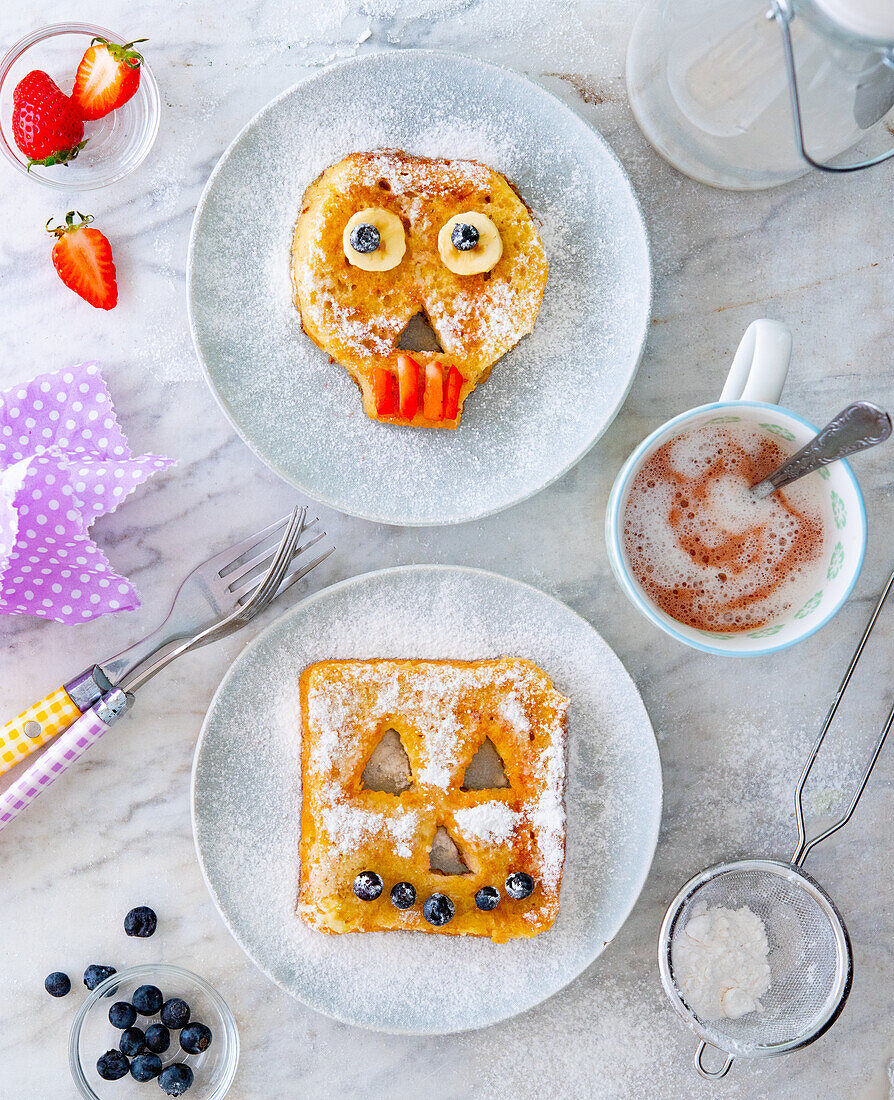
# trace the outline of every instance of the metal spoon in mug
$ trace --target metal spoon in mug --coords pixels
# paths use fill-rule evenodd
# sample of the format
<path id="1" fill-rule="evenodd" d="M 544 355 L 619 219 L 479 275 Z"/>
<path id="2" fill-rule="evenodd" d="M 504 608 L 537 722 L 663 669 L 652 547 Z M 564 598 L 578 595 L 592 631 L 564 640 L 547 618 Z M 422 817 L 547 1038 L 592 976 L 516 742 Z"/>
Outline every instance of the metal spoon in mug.
<path id="1" fill-rule="evenodd" d="M 886 440 L 892 433 L 892 420 L 888 414 L 870 402 L 861 401 L 849 405 L 838 414 L 808 443 L 768 477 L 750 489 L 752 500 L 760 500 L 809 473 L 847 456 L 870 448 Z"/>

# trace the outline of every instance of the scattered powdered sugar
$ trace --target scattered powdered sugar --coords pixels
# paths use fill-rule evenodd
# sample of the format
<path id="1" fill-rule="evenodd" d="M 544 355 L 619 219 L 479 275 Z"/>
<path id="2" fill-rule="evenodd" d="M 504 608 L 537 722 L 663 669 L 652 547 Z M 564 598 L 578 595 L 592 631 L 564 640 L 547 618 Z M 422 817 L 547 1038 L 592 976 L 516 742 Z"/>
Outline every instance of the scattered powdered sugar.
<path id="1" fill-rule="evenodd" d="M 516 812 L 503 802 L 492 800 L 476 806 L 454 811 L 454 818 L 458 832 L 467 839 L 476 840 L 495 845 L 508 842 L 514 835 L 518 819 Z"/>
<path id="2" fill-rule="evenodd" d="M 235 937 L 263 969 L 287 989 L 320 1010 L 358 1024 L 410 1032 L 445 1032 L 480 1026 L 517 1013 L 567 983 L 592 961 L 620 927 L 639 891 L 651 859 L 660 815 L 660 769 L 649 722 L 636 690 L 617 658 L 583 620 L 543 593 L 489 574 L 453 568 L 413 567 L 359 577 L 311 598 L 249 646 L 230 672 L 209 714 L 196 761 L 195 813 L 198 850 L 213 893 Z M 567 836 L 559 915 L 553 928 L 535 938 L 500 945 L 467 937 L 385 933 L 326 936 L 312 931 L 297 916 L 300 789 L 298 676 L 309 663 L 328 658 L 492 658 L 506 655 L 525 657 L 539 665 L 571 703 L 568 711 Z M 555 825 L 554 807 L 545 802 L 533 811 L 542 815 L 541 828 Z M 558 760 L 546 752 L 538 765 L 552 775 Z M 498 824 L 479 818 L 477 827 Z"/>
<path id="3" fill-rule="evenodd" d="M 322 824 L 339 854 L 346 854 L 378 835 L 385 834 L 391 838 L 397 854 L 404 859 L 412 855 L 420 822 L 418 812 L 401 806 L 389 814 L 382 811 L 370 810 L 343 802 L 335 802 L 324 807 L 322 813 Z"/>
<path id="4" fill-rule="evenodd" d="M 219 165 L 199 206 L 193 236 L 190 296 L 197 343 L 221 399 L 244 436 L 285 478 L 341 510 L 386 522 L 430 524 L 463 520 L 505 507 L 554 479 L 577 460 L 609 422 L 622 400 L 641 350 L 650 302 L 647 243 L 636 202 L 612 153 L 573 112 L 515 74 L 468 59 L 406 51 L 352 60 L 287 93 L 261 115 Z M 535 330 L 495 365 L 492 375 L 467 402 L 459 431 L 416 431 L 379 424 L 365 417 L 354 382 L 301 332 L 289 275 L 292 231 L 306 184 L 348 152 L 394 147 L 425 156 L 481 161 L 508 177 L 534 212 L 551 270 Z M 261 185 L 265 202 L 255 201 Z"/>

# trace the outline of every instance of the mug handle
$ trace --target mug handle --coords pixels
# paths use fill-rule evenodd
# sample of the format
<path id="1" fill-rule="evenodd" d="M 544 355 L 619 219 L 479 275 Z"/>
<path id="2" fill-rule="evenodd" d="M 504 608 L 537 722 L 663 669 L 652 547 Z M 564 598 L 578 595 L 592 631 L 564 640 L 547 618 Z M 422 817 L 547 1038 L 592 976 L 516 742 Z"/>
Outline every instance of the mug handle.
<path id="1" fill-rule="evenodd" d="M 738 347 L 719 401 L 754 401 L 771 404 L 778 404 L 790 364 L 792 345 L 792 334 L 788 326 L 781 322 L 764 318 L 753 321 L 746 330 Z"/>

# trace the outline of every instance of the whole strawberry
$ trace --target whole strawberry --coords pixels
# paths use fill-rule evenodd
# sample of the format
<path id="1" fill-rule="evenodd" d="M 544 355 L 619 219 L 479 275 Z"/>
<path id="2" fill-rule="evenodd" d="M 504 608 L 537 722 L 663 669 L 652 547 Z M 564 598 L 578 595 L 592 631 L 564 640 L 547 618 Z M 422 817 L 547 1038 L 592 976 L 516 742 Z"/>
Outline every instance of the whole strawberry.
<path id="1" fill-rule="evenodd" d="M 13 136 L 18 149 L 29 158 L 29 168 L 36 164 L 47 166 L 67 163 L 75 158 L 86 143 L 83 139 L 83 124 L 77 108 L 46 73 L 40 70 L 32 70 L 18 83 L 13 92 Z"/>
<path id="2" fill-rule="evenodd" d="M 52 255 L 54 266 L 59 276 L 66 285 L 93 306 L 100 309 L 109 310 L 115 307 L 118 297 L 116 270 L 109 241 L 100 231 L 88 227 L 93 218 L 74 211 L 68 211 L 63 224 L 50 228 L 49 221 L 46 228 L 56 239 Z"/>

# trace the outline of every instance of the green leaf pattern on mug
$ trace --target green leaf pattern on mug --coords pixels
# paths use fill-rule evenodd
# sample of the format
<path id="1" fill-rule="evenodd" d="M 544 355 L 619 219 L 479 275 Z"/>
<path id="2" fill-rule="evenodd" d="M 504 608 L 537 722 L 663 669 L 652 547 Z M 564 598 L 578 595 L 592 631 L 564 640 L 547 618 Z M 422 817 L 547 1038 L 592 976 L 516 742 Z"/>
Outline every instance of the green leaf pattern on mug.
<path id="1" fill-rule="evenodd" d="M 780 425 L 767 423 L 761 423 L 760 426 L 769 432 L 782 438 L 788 441 L 794 441 L 795 437 L 794 433 Z"/>
<path id="2" fill-rule="evenodd" d="M 697 632 L 705 637 L 713 640 L 724 641 L 733 639 L 737 636 L 733 634 L 722 634 L 712 631 L 702 630 L 698 629 Z"/>
<path id="3" fill-rule="evenodd" d="M 844 552 L 843 543 L 839 540 L 834 549 L 831 556 L 827 572 L 827 580 L 832 580 L 838 575 L 844 562 Z"/>
<path id="4" fill-rule="evenodd" d="M 803 619 L 813 612 L 821 603 L 824 591 L 820 590 L 809 599 L 800 610 L 795 613 L 794 617 L 797 619 Z"/>
<path id="5" fill-rule="evenodd" d="M 723 415 L 722 416 L 718 416 L 711 419 L 706 422 L 707 424 L 730 423 L 737 423 L 741 421 L 741 416 Z"/>
<path id="6" fill-rule="evenodd" d="M 831 498 L 833 517 L 836 525 L 839 529 L 843 529 L 847 523 L 847 517 L 845 505 L 843 499 L 833 490 L 831 493 Z"/>
<path id="7" fill-rule="evenodd" d="M 770 637 L 778 633 L 783 629 L 785 625 L 783 622 L 779 624 L 771 625 L 749 633 L 748 637 L 755 639 Z"/>
<path id="8" fill-rule="evenodd" d="M 830 470 L 826 467 L 821 467 L 817 472 L 821 478 L 825 480 L 829 480 L 831 476 Z"/>

